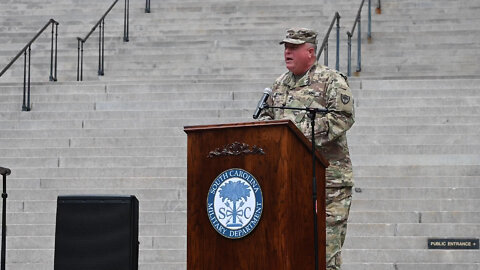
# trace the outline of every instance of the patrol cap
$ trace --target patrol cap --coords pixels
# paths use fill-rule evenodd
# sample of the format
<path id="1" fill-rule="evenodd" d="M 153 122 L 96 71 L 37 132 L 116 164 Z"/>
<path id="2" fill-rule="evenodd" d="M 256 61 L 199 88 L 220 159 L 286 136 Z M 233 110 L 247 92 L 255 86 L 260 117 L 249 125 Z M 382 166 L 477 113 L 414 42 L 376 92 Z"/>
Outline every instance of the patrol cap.
<path id="1" fill-rule="evenodd" d="M 314 31 L 310 29 L 304 28 L 292 28 L 287 30 L 286 34 L 286 38 L 282 40 L 279 44 L 289 43 L 294 44 L 298 44 L 296 45 L 307 43 L 317 44 L 317 33 Z"/>

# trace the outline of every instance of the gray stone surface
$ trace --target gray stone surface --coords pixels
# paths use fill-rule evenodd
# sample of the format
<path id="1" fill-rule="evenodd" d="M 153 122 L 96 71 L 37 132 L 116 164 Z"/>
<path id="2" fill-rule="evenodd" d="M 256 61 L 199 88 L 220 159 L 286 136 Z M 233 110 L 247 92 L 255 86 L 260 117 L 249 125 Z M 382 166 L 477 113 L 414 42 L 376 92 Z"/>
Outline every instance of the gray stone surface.
<path id="1" fill-rule="evenodd" d="M 105 43 L 105 77 L 98 77 L 98 32 L 85 45 L 84 82 L 76 83 L 77 49 L 76 37 L 85 35 L 110 3 L 93 0 L 34 0 L 3 0 L 0 4 L 0 69 L 4 66 L 51 16 L 59 21 L 58 82 L 48 82 L 50 51 L 50 32 L 44 33 L 32 47 L 32 112 L 22 112 L 23 57 L 0 80 L 0 166 L 11 168 L 13 173 L 9 176 L 7 212 L 8 235 L 7 268 L 14 270 L 37 270 L 52 269 L 53 263 L 56 199 L 59 194 L 134 194 L 140 199 L 140 270 L 186 269 L 186 137 L 182 127 L 189 125 L 252 121 L 251 116 L 262 91 L 283 71 L 282 48 L 276 44 L 291 25 L 311 27 L 319 31 L 321 38 L 336 9 L 341 15 L 340 71 L 346 71 L 346 31 L 350 30 L 358 5 L 346 0 L 329 2 L 272 0 L 252 1 L 152 1 L 152 14 L 143 13 L 144 1 L 131 1 L 130 42 L 122 43 L 123 17 L 121 5 L 114 8 L 106 20 Z M 357 122 L 348 134 L 356 183 L 344 255 L 344 270 L 478 270 L 480 266 L 478 251 L 434 251 L 426 249 L 427 237 L 480 237 L 480 200 L 478 196 L 480 171 L 479 142 L 480 82 L 478 19 L 479 1 L 407 0 L 403 1 L 382 1 L 382 15 L 373 14 L 373 40 L 362 45 L 362 73 L 349 78 L 355 98 Z M 333 66 L 335 49 L 330 38 L 329 62 Z M 366 10 L 362 14 L 362 35 L 365 40 L 366 16 Z M 352 68 L 356 65 L 356 39 L 355 35 Z"/>

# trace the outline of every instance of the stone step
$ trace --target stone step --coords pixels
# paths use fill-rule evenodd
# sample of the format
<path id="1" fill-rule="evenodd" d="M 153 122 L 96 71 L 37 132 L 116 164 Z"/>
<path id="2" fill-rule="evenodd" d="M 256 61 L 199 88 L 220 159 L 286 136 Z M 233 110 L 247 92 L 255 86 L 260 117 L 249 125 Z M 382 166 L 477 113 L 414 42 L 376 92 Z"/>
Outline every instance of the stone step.
<path id="1" fill-rule="evenodd" d="M 171 224 L 139 225 L 139 235 L 145 236 L 149 236 L 160 237 L 165 235 L 170 236 L 185 236 L 186 232 L 186 223 L 174 223 L 176 224 Z M 43 236 L 49 236 L 54 235 L 55 231 L 55 224 L 30 224 L 26 225 L 9 225 L 9 236 L 34 236 L 38 237 Z"/>
<path id="2" fill-rule="evenodd" d="M 400 175 L 404 177 L 416 176 L 480 176 L 480 165 L 435 165 L 421 166 L 409 165 L 387 166 L 354 166 L 354 170 L 356 175 L 361 176 L 398 176 Z"/>
<path id="3" fill-rule="evenodd" d="M 478 265 L 480 261 L 478 255 L 478 251 L 448 250 L 425 250 L 421 249 L 395 250 L 369 249 L 349 249 L 342 252 L 345 258 L 345 261 L 351 263 L 368 263 L 371 258 L 375 258 L 376 263 L 400 262 L 420 264 L 432 263 L 436 264 L 440 263 L 441 264 L 447 263 L 453 264 L 458 263 L 462 264 L 467 261 Z M 425 268 L 416 268 L 420 270 Z"/>
<path id="4" fill-rule="evenodd" d="M 469 80 L 462 79 L 430 80 L 421 79 L 415 80 L 362 80 L 362 89 L 374 90 L 385 89 L 397 90 L 412 89 L 412 90 L 419 89 L 459 89 L 478 88 L 480 81 L 479 79 L 473 78 Z"/>
<path id="5" fill-rule="evenodd" d="M 20 250 L 12 249 L 9 253 L 7 263 L 13 263 L 17 261 L 25 262 L 31 264 L 40 264 L 53 263 L 54 249 L 26 249 Z M 139 256 L 138 261 L 142 263 L 146 262 L 148 263 L 152 263 L 161 258 L 169 262 L 184 262 L 186 258 L 186 250 L 154 250 L 146 249 L 139 252 Z"/>
<path id="6" fill-rule="evenodd" d="M 480 214 L 478 211 L 474 212 L 459 212 L 437 211 L 363 211 L 359 211 L 354 207 L 352 207 L 349 217 L 349 223 L 359 223 L 363 224 L 374 223 L 419 223 L 426 224 L 433 223 L 437 224 L 450 223 L 479 223 L 480 218 Z M 362 246 L 361 242 L 356 245 Z"/>
<path id="7" fill-rule="evenodd" d="M 106 93 L 111 94 L 158 93 L 169 93 L 173 92 L 177 93 L 213 92 L 221 92 L 225 91 L 240 92 L 254 92 L 261 96 L 265 87 L 269 86 L 273 82 L 250 81 L 252 82 L 240 82 L 233 84 L 217 80 L 210 82 L 200 82 L 192 83 L 188 81 L 176 83 L 173 83 L 168 80 L 162 81 L 155 81 L 153 80 L 148 82 L 130 80 L 132 81 L 120 81 L 90 82 L 86 81 L 80 82 L 54 82 L 32 83 L 31 87 L 35 89 L 35 93 L 40 95 L 75 94 L 102 94 Z M 0 96 L 7 95 L 21 94 L 23 90 L 23 81 L 22 84 L 18 83 L 13 84 L 1 83 L 2 89 Z M 349 83 L 355 87 L 360 83 L 353 81 Z"/>
<path id="8" fill-rule="evenodd" d="M 353 134 L 364 135 L 373 135 L 377 136 L 384 135 L 396 136 L 394 135 L 432 135 L 447 134 L 455 136 L 459 136 L 463 134 L 468 136 L 477 134 L 480 127 L 480 125 L 470 124 L 461 124 L 457 125 L 453 123 L 446 125 L 416 125 L 400 126 L 378 125 L 368 125 L 366 124 L 359 126 L 354 125 L 351 129 L 348 134 L 355 135 Z M 434 144 L 434 142 L 428 142 Z"/>
<path id="9" fill-rule="evenodd" d="M 119 186 L 132 188 L 137 186 L 149 186 L 153 188 L 176 187 L 184 187 L 187 179 L 179 177 L 172 177 L 164 178 L 160 177 L 144 178 L 106 177 L 100 178 L 96 177 L 82 178 L 78 176 L 73 178 L 48 178 L 44 177 L 40 178 L 19 178 L 13 173 L 8 179 L 15 179 L 8 186 L 21 189 L 30 188 L 60 188 L 66 186 L 73 188 L 78 188 L 82 187 L 89 188 L 93 188 L 98 187 L 99 182 L 102 187 L 114 187 Z M 355 186 L 359 193 L 365 188 L 455 188 L 477 188 L 479 183 L 476 176 L 415 176 L 405 177 L 399 176 L 387 177 L 365 176 L 359 176 L 355 175 Z"/>
<path id="10" fill-rule="evenodd" d="M 42 201 L 20 200 L 9 200 L 7 207 L 7 212 L 34 212 L 43 213 L 47 211 L 54 212 L 57 206 L 56 198 L 52 198 L 51 200 Z M 158 198 L 157 200 L 150 200 L 142 201 L 140 205 L 141 211 L 160 212 L 164 211 L 165 212 L 186 212 L 187 206 L 186 200 L 162 200 L 162 198 Z M 168 233 L 169 229 L 179 230 L 179 227 L 164 225 L 158 225 L 156 230 L 163 230 L 163 232 L 156 236 L 186 236 L 186 225 L 184 234 L 176 233 L 172 234 Z M 39 233 L 34 236 L 48 236 L 48 233 Z M 26 231 L 24 236 L 32 235 L 31 231 Z M 134 195 L 132 194 L 126 193 L 120 195 Z M 81 196 L 85 194 L 77 194 Z M 64 195 L 70 195 L 68 194 L 61 194 Z M 26 227 L 27 229 L 32 227 Z M 150 233 L 145 235 L 151 235 Z"/>
<path id="11" fill-rule="evenodd" d="M 129 146 L 146 146 L 140 142 L 145 139 L 145 143 L 159 143 L 166 140 L 170 143 L 179 143 L 185 140 L 185 135 L 181 133 L 175 133 L 176 136 L 146 136 L 136 137 L 126 136 L 125 130 L 121 129 L 112 129 L 110 134 L 101 135 L 100 137 L 89 137 L 87 133 L 81 136 L 50 138 L 44 138 L 32 139 L 31 136 L 27 136 L 28 133 L 24 134 L 24 138 L 0 138 L 0 147 L 5 149 L 20 148 L 30 148 L 45 147 L 56 148 L 60 147 L 67 148 L 86 147 L 84 146 L 96 147 L 109 145 L 114 147 L 116 143 L 127 143 L 122 147 Z M 462 141 L 462 136 L 454 134 L 447 137 L 437 134 L 420 134 L 412 135 L 408 134 L 394 135 L 378 135 L 353 133 L 349 137 L 349 141 L 351 145 L 389 145 L 393 147 L 400 145 L 411 146 L 424 145 L 444 145 L 448 144 L 462 146 L 457 144 Z M 227 119 L 223 118 L 216 121 L 213 119 L 189 121 L 189 119 L 175 119 L 177 124 L 171 127 L 177 130 L 183 126 L 218 122 L 228 123 Z M 84 125 L 93 125 L 96 123 L 114 126 L 120 120 L 87 120 Z M 154 119 L 151 121 L 146 121 L 140 125 L 144 128 L 151 126 L 156 126 L 156 123 L 168 123 L 168 121 L 161 119 Z M 473 135 L 462 135 L 469 143 L 469 145 L 475 145 L 479 144 L 477 137 Z M 35 135 L 46 130 L 33 129 Z M 79 126 L 73 128 L 82 131 L 80 122 Z M 251 119 L 239 119 L 237 120 L 252 121 Z M 244 122 L 242 121 L 230 121 L 233 122 Z M 155 145 L 158 146 L 169 146 L 167 145 Z M 160 129 L 159 132 L 164 133 Z M 116 145 L 118 147 L 123 145 Z"/>
<path id="12" fill-rule="evenodd" d="M 54 249 L 55 245 L 55 238 L 51 236 L 41 236 L 37 237 L 33 236 L 24 237 L 20 236 L 10 237 L 7 240 L 7 246 L 13 249 Z M 186 249 L 186 237 L 148 237 L 139 236 L 140 250 L 151 249 Z"/>
<path id="13" fill-rule="evenodd" d="M 32 167 L 25 168 L 12 166 L 6 163 L 6 166 L 14 170 L 17 177 L 24 178 L 29 178 L 41 176 L 43 178 L 49 177 L 60 178 L 70 178 L 79 176 L 79 175 L 91 177 L 165 177 L 186 177 L 186 166 L 176 167 L 122 167 L 100 168 L 96 167 L 92 168 L 54 168 Z"/>
<path id="14" fill-rule="evenodd" d="M 401 199 L 406 200 L 415 200 L 421 197 L 421 200 L 449 198 L 450 199 L 477 199 L 480 187 L 470 187 L 462 188 L 458 187 L 438 188 L 430 187 L 420 188 L 422 187 L 402 188 L 395 187 L 375 188 L 372 187 L 368 188 L 362 188 L 360 192 L 355 193 L 355 199 L 365 200 L 370 199 L 381 199 L 388 200 L 386 199 L 397 200 Z M 477 218 L 480 218 L 478 215 Z"/>
<path id="15" fill-rule="evenodd" d="M 456 116 L 463 117 L 476 115 L 479 108 L 478 106 L 464 106 L 460 107 L 452 106 L 439 106 L 419 107 L 405 108 L 407 107 L 398 108 L 400 107 L 394 108 L 386 106 L 381 107 L 377 107 L 371 108 L 360 107 L 356 109 L 355 114 L 356 118 L 361 120 L 370 118 L 372 116 L 377 116 L 384 119 L 382 121 L 395 116 L 399 117 L 400 122 L 406 121 L 406 117 L 415 117 L 421 115 L 424 117 L 438 116 L 438 121 L 442 117 L 447 117 L 443 119 L 449 119 L 448 116 Z M 357 98 L 354 100 L 358 103 L 362 103 L 363 98 Z M 435 123 L 427 122 L 426 123 L 433 124 Z M 443 123 L 448 123 L 449 122 L 444 121 Z M 465 99 L 469 99 L 466 96 Z M 460 124 L 459 122 L 456 123 Z"/>
<path id="16" fill-rule="evenodd" d="M 115 194 L 135 195 L 140 201 L 161 199 L 164 200 L 186 200 L 186 190 L 172 189 L 153 189 L 147 188 L 141 189 L 137 188 L 133 189 L 121 189 L 117 188 L 113 189 L 97 189 L 76 189 L 72 190 L 68 189 L 52 190 L 15 190 L 13 189 L 8 191 L 9 196 L 12 200 L 21 198 L 26 201 L 34 201 L 55 200 L 60 195 L 81 195 L 85 194 L 92 195 Z"/>
<path id="17" fill-rule="evenodd" d="M 157 211 L 153 212 L 149 211 L 139 211 L 139 222 L 143 224 L 148 224 L 150 225 L 159 224 L 186 223 L 186 213 L 179 211 Z M 56 222 L 56 214 L 54 210 L 53 212 L 37 213 L 29 213 L 21 212 L 11 213 L 7 213 L 7 219 L 10 226 L 15 226 L 15 224 L 44 224 L 42 225 L 55 224 Z M 20 239 L 25 239 L 21 236 L 9 238 L 10 241 Z M 28 248 L 25 243 L 20 243 L 20 242 L 15 245 L 23 245 L 23 248 Z M 46 239 L 53 236 L 44 236 L 39 238 L 31 237 L 37 239 L 41 238 Z M 153 241 L 153 237 L 149 237 L 149 241 Z M 36 245 L 43 244 L 41 243 L 37 243 Z M 174 237 L 178 239 L 181 237 Z M 142 236 L 141 238 L 147 238 Z M 30 248 L 34 248 L 33 246 Z"/>
<path id="18" fill-rule="evenodd" d="M 430 155 L 449 154 L 453 155 L 462 154 L 474 154 L 479 153 L 480 149 L 480 145 L 470 144 L 449 145 L 441 144 L 433 144 L 425 145 L 427 144 L 415 145 L 376 145 L 372 144 L 368 145 L 363 145 L 349 144 L 350 153 L 355 156 L 358 155 L 363 155 L 366 159 L 365 155 L 399 155 L 403 156 L 408 155 L 428 155 L 424 157 L 429 157 Z"/>
<path id="19" fill-rule="evenodd" d="M 413 98 L 430 98 L 434 95 L 441 97 L 457 97 L 462 96 L 466 98 L 471 97 L 477 97 L 480 93 L 480 87 L 461 89 L 462 88 L 452 89 L 437 89 L 433 88 L 429 89 L 413 89 L 411 88 L 403 90 L 395 89 L 382 89 L 374 90 L 360 89 L 356 89 L 351 86 L 356 99 L 383 98 L 387 98 L 402 97 L 409 96 Z M 374 109 L 373 107 L 368 109 Z"/>
<path id="20" fill-rule="evenodd" d="M 77 157 L 94 155 L 95 156 L 129 156 L 133 157 L 150 156 L 183 156 L 187 153 L 185 146 L 176 145 L 174 146 L 147 146 L 135 145 L 138 139 L 125 140 L 124 147 L 99 143 L 98 147 L 71 147 L 72 140 L 50 139 L 52 140 L 28 139 L 33 141 L 24 143 L 14 140 L 10 141 L 17 147 L 13 148 L 2 147 L 2 158 L 39 157 Z M 394 146 L 372 145 L 350 145 L 350 153 L 354 156 L 359 156 L 366 159 L 372 158 L 372 163 L 376 161 L 375 156 L 379 156 L 392 162 L 387 155 L 399 155 L 405 158 L 414 155 L 424 155 L 422 158 L 434 157 L 442 160 L 455 159 L 457 156 L 461 158 L 475 157 L 478 152 L 479 145 L 470 145 L 452 146 L 438 145 L 424 146 L 398 145 Z M 357 166 L 361 163 L 355 163 Z M 132 146 L 128 145 L 130 142 Z M 147 136 L 146 140 L 149 140 Z"/>
<path id="21" fill-rule="evenodd" d="M 445 154 L 441 155 L 422 155 L 413 154 L 409 155 L 357 155 L 352 159 L 352 163 L 358 166 L 371 166 L 375 165 L 380 166 L 398 166 L 396 165 L 404 166 L 408 165 L 413 166 L 439 166 L 443 165 L 447 166 L 464 165 L 477 165 L 480 157 L 477 155 L 462 155 L 458 154 L 452 155 Z"/>
<path id="22" fill-rule="evenodd" d="M 13 164 L 17 167 L 26 167 L 30 166 L 32 167 L 55 168 L 63 168 L 102 167 L 106 168 L 111 167 L 119 167 L 123 166 L 128 167 L 134 167 L 158 164 L 157 166 L 168 167 L 178 167 L 186 164 L 186 156 L 176 156 L 172 155 L 170 156 L 145 156 L 141 157 L 137 156 L 94 156 L 72 157 L 43 157 L 3 158 L 5 157 L 0 158 L 0 163 L 7 164 Z"/>
<path id="23" fill-rule="evenodd" d="M 378 176 L 366 176 L 364 177 L 355 175 L 355 185 L 360 188 L 367 187 L 375 188 L 402 187 L 421 187 L 419 188 L 428 187 L 436 188 L 443 187 L 455 187 L 459 188 L 472 187 L 477 187 L 479 183 L 477 176 L 408 176 L 394 176 L 390 177 Z"/>
<path id="24" fill-rule="evenodd" d="M 345 249 L 375 249 L 396 250 L 413 249 L 422 250 L 426 250 L 428 247 L 428 237 L 404 236 L 372 236 L 365 237 L 360 236 L 356 237 L 347 237 L 345 244 Z"/>
<path id="25" fill-rule="evenodd" d="M 458 212 L 467 211 L 474 212 L 478 210 L 478 205 L 480 202 L 478 199 L 471 199 L 467 200 L 461 199 L 427 199 L 423 200 L 419 199 L 415 200 L 407 199 L 386 199 L 370 200 L 372 199 L 364 200 L 356 199 L 352 205 L 352 210 L 359 211 L 435 211 L 443 211 Z"/>
<path id="26" fill-rule="evenodd" d="M 354 269 L 359 270 L 415 270 L 419 269 L 426 270 L 477 270 L 480 264 L 476 263 L 402 263 L 344 263 L 341 269 L 350 270 Z"/>
<path id="27" fill-rule="evenodd" d="M 412 236 L 435 237 L 435 238 L 442 237 L 460 238 L 469 237 L 477 233 L 480 225 L 476 224 L 450 223 L 435 224 L 397 223 L 399 224 L 370 223 L 366 224 L 360 223 L 348 223 L 349 237 L 362 236 Z"/>
<path id="28" fill-rule="evenodd" d="M 186 155 L 186 146 L 168 146 L 130 147 L 99 147 L 95 148 L 91 147 L 66 147 L 62 148 L 55 145 L 49 148 L 47 144 L 40 148 L 37 144 L 30 148 L 23 145 L 14 150 L 8 149 L 2 152 L 2 158 L 7 162 L 9 161 L 4 158 L 36 157 L 34 158 L 43 157 L 57 157 L 61 158 L 70 157 L 86 157 L 90 156 L 105 157 L 114 157 L 118 156 L 123 157 L 183 157 Z"/>
<path id="29" fill-rule="evenodd" d="M 7 179 L 11 179 L 14 181 L 9 181 L 9 188 L 18 189 L 38 189 L 42 188 L 51 189 L 58 189 L 67 187 L 73 189 L 87 188 L 90 189 L 98 188 L 100 184 L 104 188 L 116 188 L 121 187 L 130 189 L 140 187 L 163 188 L 186 189 L 186 179 L 181 177 L 102 177 L 93 177 L 83 178 L 78 176 L 70 178 L 60 177 L 62 178 L 18 178 L 14 173 Z"/>
<path id="30" fill-rule="evenodd" d="M 362 125 L 362 124 L 371 125 L 383 125 L 387 123 L 394 125 L 400 125 L 404 126 L 413 125 L 420 125 L 423 123 L 427 123 L 430 125 L 447 125 L 451 122 L 455 122 L 455 124 L 474 124 L 479 123 L 479 117 L 469 115 L 471 116 L 453 115 L 451 114 L 447 116 L 419 116 L 415 117 L 407 116 L 394 116 L 388 117 L 370 116 L 372 115 L 367 116 L 359 117 L 355 120 L 357 124 Z M 400 107 L 398 108 L 391 108 L 391 110 L 408 110 L 408 107 Z M 417 106 L 417 102 L 412 102 L 416 104 L 408 104 L 412 106 Z M 465 101 L 469 103 L 472 101 Z M 361 106 L 360 108 L 357 110 L 361 110 Z M 360 103 L 364 102 L 363 101 L 359 102 Z M 480 105 L 480 98 L 479 103 Z"/>
<path id="31" fill-rule="evenodd" d="M 84 178 L 80 177 L 68 178 L 44 178 L 37 180 L 39 181 L 38 186 L 42 188 L 53 189 L 65 188 L 66 187 L 73 189 L 86 188 L 91 189 L 98 188 L 99 182 L 103 188 L 112 188 L 121 187 L 125 188 L 148 187 L 154 189 L 160 189 L 164 188 L 179 189 L 186 190 L 186 178 L 182 177 L 156 177 L 132 177 L 128 178 L 124 177 L 106 177 L 102 178 L 94 177 Z M 27 182 L 32 180 L 28 179 L 15 179 L 15 181 Z"/>
<path id="32" fill-rule="evenodd" d="M 146 92 L 130 93 L 122 93 L 111 90 L 114 92 L 101 93 L 98 89 L 98 93 L 69 93 L 59 94 L 46 93 L 41 89 L 36 88 L 30 98 L 32 103 L 73 102 L 113 102 L 122 101 L 126 102 L 141 101 L 163 101 L 168 100 L 180 101 L 235 100 L 255 102 L 260 98 L 262 93 L 258 90 L 252 89 L 245 90 L 241 89 L 223 89 L 223 91 L 210 91 L 207 89 L 201 89 L 201 91 L 186 91 L 172 92 L 171 88 L 165 87 L 160 87 L 154 90 L 146 90 Z M 478 101 L 478 97 L 474 95 L 475 89 L 462 91 L 455 96 L 453 94 L 435 97 L 421 96 L 417 93 L 417 97 L 409 97 L 413 104 L 405 102 L 406 98 L 401 97 L 399 93 L 385 93 L 388 91 L 381 91 L 385 94 L 381 94 L 371 97 L 374 93 L 364 93 L 355 95 L 363 90 L 354 90 L 354 95 L 359 114 L 365 111 L 379 110 L 383 111 L 393 107 L 390 114 L 406 113 L 410 113 L 408 110 L 397 112 L 396 108 L 412 107 L 412 113 L 422 113 L 423 116 L 427 112 L 438 114 L 439 111 L 447 111 L 451 113 L 459 111 L 465 107 L 466 110 L 474 110 L 475 106 Z M 23 94 L 20 89 L 11 88 L 17 92 L 16 94 L 3 94 L 0 103 L 15 103 L 23 99 Z M 454 103 L 446 103 L 447 99 L 463 103 L 465 106 L 459 107 Z M 372 106 L 373 103 L 380 103 L 381 106 Z M 424 95 L 428 95 L 429 91 L 425 91 Z M 420 107 L 420 105 L 425 105 L 425 107 Z"/>
<path id="33" fill-rule="evenodd" d="M 30 125 L 34 122 L 37 126 L 41 126 L 42 121 L 45 125 L 53 124 L 49 127 L 58 129 L 67 127 L 72 128 L 87 127 L 84 125 L 90 121 L 113 121 L 121 119 L 128 121 L 135 121 L 140 119 L 144 122 L 166 121 L 168 119 L 175 119 L 179 120 L 193 118 L 225 118 L 225 119 L 238 117 L 243 118 L 250 118 L 254 110 L 256 101 L 250 100 L 245 107 L 239 106 L 234 106 L 240 108 L 230 109 L 220 109 L 222 108 L 204 110 L 197 108 L 189 110 L 180 109 L 162 110 L 153 110 L 151 107 L 141 111 L 122 111 L 118 108 L 119 111 L 81 111 L 42 111 L 29 114 L 29 113 L 19 111 L 15 112 L 0 112 L 3 120 L 2 123 L 5 127 L 19 129 L 25 129 L 25 125 Z M 449 109 L 439 109 L 445 116 L 438 114 L 431 112 L 432 116 L 426 116 L 414 118 L 406 112 L 407 116 L 394 115 L 393 110 L 386 108 L 383 110 L 379 108 L 375 113 L 365 112 L 359 109 L 361 113 L 357 113 L 357 118 L 356 122 L 358 126 L 380 126 L 389 123 L 395 126 L 417 126 L 423 123 L 428 123 L 432 126 L 439 125 L 447 125 L 451 126 L 466 125 L 470 124 L 475 125 L 478 117 L 468 114 L 470 108 L 466 108 L 464 112 L 452 113 L 447 113 Z M 201 103 L 194 102 L 199 107 L 212 102 Z M 36 108 L 41 107 L 42 103 L 34 103 Z M 376 114 L 386 116 L 380 117 L 369 117 Z M 19 104 L 10 103 L 9 106 L 14 107 Z M 62 106 L 66 103 L 57 103 L 58 107 Z M 46 103 L 51 108 L 55 105 Z M 66 121 L 61 119 L 69 119 L 73 122 Z M 45 122 L 51 118 L 51 123 Z M 83 119 L 83 123 L 78 123 Z M 476 111 L 475 107 L 471 108 Z"/>
<path id="34" fill-rule="evenodd" d="M 186 269 L 186 262 L 172 262 L 154 263 L 150 263 L 140 262 L 139 265 L 139 269 L 148 270 L 164 269 L 165 270 L 179 270 Z M 14 270 L 49 270 L 54 267 L 53 262 L 53 258 L 52 262 L 46 263 L 6 263 L 6 268 Z M 52 253 L 53 255 L 53 250 Z"/>
<path id="35" fill-rule="evenodd" d="M 353 145 L 371 144 L 384 145 L 434 145 L 438 144 L 451 145 L 457 144 L 463 142 L 467 142 L 470 144 L 476 144 L 480 143 L 480 139 L 478 136 L 472 135 L 451 134 L 450 136 L 446 136 L 438 134 L 418 134 L 412 135 L 408 134 L 390 135 L 384 135 L 386 134 L 378 135 L 377 134 L 361 135 L 351 134 L 348 138 L 349 143 Z"/>
<path id="36" fill-rule="evenodd" d="M 448 235 L 452 237 L 460 238 L 469 237 L 478 230 L 478 225 L 474 224 L 463 224 L 459 223 L 451 224 L 410 224 L 406 223 L 392 224 L 374 224 L 376 223 L 364 224 L 351 223 L 348 225 L 349 237 L 367 236 L 382 237 L 398 237 L 402 236 L 407 237 L 432 237 L 437 238 L 441 235 Z M 186 223 L 173 223 L 169 224 L 156 224 L 152 225 L 148 224 L 140 224 L 139 229 L 139 235 L 145 236 L 161 236 L 165 233 L 170 236 L 184 236 L 186 231 Z M 53 235 L 55 228 L 55 224 L 44 224 L 16 225 L 14 224 L 9 226 L 9 235 L 14 237 L 17 236 L 48 236 Z M 170 233 L 168 230 L 172 230 Z"/>
<path id="37" fill-rule="evenodd" d="M 89 111 L 43 112 L 27 113 L 19 111 L 17 112 L 0 112 L 0 117 L 5 121 L 39 121 L 50 120 L 55 121 L 64 119 L 77 120 L 104 120 L 125 119 L 129 119 L 131 120 L 145 118 L 149 119 L 162 118 L 177 118 L 180 116 L 183 118 L 196 118 L 201 117 L 210 118 L 217 117 L 221 118 L 236 117 L 248 117 L 252 115 L 252 111 L 245 109 L 189 109 L 191 110 L 178 108 L 180 109 L 176 109 L 159 111 L 129 111 Z M 258 101 L 252 101 L 253 105 Z"/>
<path id="38" fill-rule="evenodd" d="M 139 128 L 137 129 L 130 128 L 130 129 L 67 129 L 32 129 L 34 130 L 25 129 L 5 130 L 0 133 L 0 139 L 11 138 L 22 139 L 29 138 L 35 138 L 39 139 L 46 138 L 69 138 L 76 137 L 74 138 L 83 137 L 112 137 L 113 135 L 116 137 L 148 137 L 161 136 L 159 137 L 168 136 L 184 136 L 183 127 L 159 127 L 144 129 Z"/>
<path id="39" fill-rule="evenodd" d="M 474 263 L 404 263 L 400 262 L 392 263 L 352 263 L 346 262 L 342 264 L 342 269 L 349 270 L 416 270 L 420 269 L 425 270 L 477 270 L 480 264 Z"/>
<path id="40" fill-rule="evenodd" d="M 102 147 L 114 148 L 123 147 L 149 147 L 154 146 L 158 147 L 163 146 L 163 147 L 170 146 L 186 146 L 186 135 L 181 136 L 151 137 L 102 137 L 98 138 L 86 137 L 81 137 L 66 139 L 68 138 L 52 139 L 0 139 L 0 147 L 3 149 L 13 149 L 11 150 L 26 148 L 26 149 L 33 148 L 33 149 L 38 148 L 42 149 L 47 148 L 76 148 L 85 147 L 83 148 Z"/>

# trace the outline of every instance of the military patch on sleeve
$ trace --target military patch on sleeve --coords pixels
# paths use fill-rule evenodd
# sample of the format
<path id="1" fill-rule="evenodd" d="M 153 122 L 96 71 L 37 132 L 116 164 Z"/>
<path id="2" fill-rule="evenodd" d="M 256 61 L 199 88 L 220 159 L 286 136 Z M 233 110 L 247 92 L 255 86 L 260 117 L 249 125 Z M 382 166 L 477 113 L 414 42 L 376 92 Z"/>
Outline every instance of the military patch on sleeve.
<path id="1" fill-rule="evenodd" d="M 350 100 L 350 96 L 343 94 L 341 94 L 341 99 L 342 103 L 346 105 L 347 104 L 348 104 Z"/>

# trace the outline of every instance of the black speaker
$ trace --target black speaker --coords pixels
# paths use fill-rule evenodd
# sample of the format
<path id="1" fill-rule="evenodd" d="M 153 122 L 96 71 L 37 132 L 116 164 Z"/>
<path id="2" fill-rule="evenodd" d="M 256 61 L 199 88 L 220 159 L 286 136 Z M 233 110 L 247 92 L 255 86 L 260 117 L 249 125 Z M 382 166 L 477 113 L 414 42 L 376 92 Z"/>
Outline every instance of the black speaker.
<path id="1" fill-rule="evenodd" d="M 76 195 L 72 196 L 59 196 L 57 200 L 54 270 L 138 270 L 138 215 L 139 211 L 138 201 L 135 196 L 81 196 Z"/>

